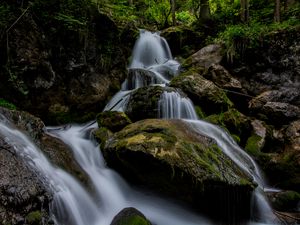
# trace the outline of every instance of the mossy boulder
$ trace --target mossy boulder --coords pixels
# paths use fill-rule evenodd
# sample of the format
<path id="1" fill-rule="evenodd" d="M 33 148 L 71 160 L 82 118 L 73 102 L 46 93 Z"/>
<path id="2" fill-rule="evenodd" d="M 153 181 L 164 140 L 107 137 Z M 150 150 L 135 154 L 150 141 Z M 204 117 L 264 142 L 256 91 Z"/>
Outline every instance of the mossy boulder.
<path id="1" fill-rule="evenodd" d="M 93 131 L 93 135 L 96 140 L 100 145 L 101 149 L 105 146 L 106 142 L 113 134 L 110 130 L 105 127 L 101 127 L 98 129 Z"/>
<path id="2" fill-rule="evenodd" d="M 159 116 L 159 101 L 163 92 L 165 91 L 170 92 L 175 91 L 179 92 L 174 88 L 157 86 L 148 86 L 150 87 L 145 87 L 139 88 L 132 93 L 128 102 L 125 112 L 129 117 L 132 121 L 136 121 L 148 118 L 158 118 Z"/>
<path id="3" fill-rule="evenodd" d="M 223 153 L 212 139 L 193 132 L 185 122 L 178 120 L 169 120 L 147 119 L 129 125 L 119 132 L 115 133 L 106 144 L 103 153 L 108 165 L 114 168 L 135 184 L 144 185 L 157 191 L 180 199 L 189 203 L 199 210 L 207 213 L 221 220 L 230 220 L 231 215 L 236 215 L 241 219 L 249 216 L 250 198 L 254 185 L 251 179 L 242 171 Z M 224 210 L 225 204 L 229 213 L 225 215 Z M 226 200 L 221 196 L 226 193 Z M 234 205 L 234 207 L 228 207 L 228 205 Z"/>
<path id="4" fill-rule="evenodd" d="M 213 82 L 206 79 L 199 73 L 192 68 L 176 77 L 171 80 L 170 85 L 172 87 L 181 89 L 194 103 L 195 105 L 199 105 L 202 109 L 207 115 L 213 114 L 217 114 L 225 111 L 232 107 L 233 103 L 229 99 L 224 91 L 216 86 Z"/>
<path id="5" fill-rule="evenodd" d="M 224 112 L 222 112 L 218 114 L 213 114 L 204 118 L 203 119 L 209 122 L 220 126 L 229 132 L 240 145 L 244 145 L 246 142 L 251 133 L 251 122 L 250 118 L 249 118 L 237 110 L 233 108 L 232 108 Z"/>
<path id="6" fill-rule="evenodd" d="M 121 130 L 122 128 L 131 123 L 131 121 L 128 117 L 124 112 L 112 111 L 106 111 L 99 113 L 97 116 L 97 122 L 99 127 L 105 127 L 114 132 Z"/>
<path id="7" fill-rule="evenodd" d="M 134 208 L 130 207 L 129 208 L 125 208 L 118 213 L 113 219 L 110 225 L 151 225 L 151 224 L 141 212 Z"/>
<path id="8" fill-rule="evenodd" d="M 298 192 L 292 191 L 280 191 L 282 192 L 269 193 L 268 195 L 271 201 L 272 206 L 277 210 L 280 211 L 289 211 L 294 212 L 298 211 L 298 205 L 300 202 L 300 195 Z"/>

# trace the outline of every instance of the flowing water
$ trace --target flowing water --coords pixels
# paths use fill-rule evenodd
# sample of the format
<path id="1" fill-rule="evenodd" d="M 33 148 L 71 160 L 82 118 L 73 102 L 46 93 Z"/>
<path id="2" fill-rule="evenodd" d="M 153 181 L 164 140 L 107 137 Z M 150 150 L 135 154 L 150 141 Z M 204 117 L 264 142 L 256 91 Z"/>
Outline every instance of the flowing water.
<path id="1" fill-rule="evenodd" d="M 51 208 L 55 223 L 59 225 L 109 225 L 114 216 L 125 207 L 131 206 L 141 210 L 155 225 L 190 225 L 211 224 L 209 221 L 182 208 L 169 200 L 165 200 L 150 193 L 144 193 L 131 187 L 115 172 L 107 167 L 98 146 L 91 138 L 91 131 L 96 127 L 96 123 L 84 125 L 73 125 L 62 127 L 49 127 L 48 132 L 64 141 L 68 145 L 78 163 L 88 176 L 91 186 L 88 191 L 71 175 L 51 164 L 38 148 L 34 145 L 30 139 L 11 125 L 4 118 L 0 116 L 0 133 L 15 149 L 33 169 L 39 172 L 49 188 L 54 195 L 54 199 Z M 252 176 L 259 186 L 254 193 L 253 202 L 260 214 L 253 215 L 254 220 L 262 224 L 273 224 L 277 222 L 263 194 L 265 183 L 256 164 L 233 140 L 228 134 L 218 127 L 203 121 L 198 120 L 191 101 L 186 97 L 177 92 L 165 92 L 160 96 L 159 107 L 160 117 L 166 119 L 177 118 L 182 119 L 191 126 L 194 131 L 214 138 L 220 147 L 239 167 Z M 124 110 L 132 92 L 137 88 L 149 85 L 166 85 L 172 77 L 177 75 L 179 64 L 172 57 L 167 42 L 157 34 L 146 31 L 142 31 L 134 49 L 132 62 L 129 69 L 132 76 L 123 83 L 121 91 L 117 93 L 107 105 L 105 110 Z"/>

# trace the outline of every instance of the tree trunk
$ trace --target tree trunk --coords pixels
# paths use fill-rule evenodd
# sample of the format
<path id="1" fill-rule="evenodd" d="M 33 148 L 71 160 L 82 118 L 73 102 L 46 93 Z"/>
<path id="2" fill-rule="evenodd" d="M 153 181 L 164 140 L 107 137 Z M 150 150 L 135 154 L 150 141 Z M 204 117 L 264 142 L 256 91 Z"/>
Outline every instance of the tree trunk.
<path id="1" fill-rule="evenodd" d="M 130 6 L 133 5 L 133 0 L 128 0 L 128 3 Z"/>
<path id="2" fill-rule="evenodd" d="M 175 0 L 170 0 L 171 7 L 172 19 L 172 23 L 174 27 L 176 24 L 176 15 L 175 12 L 176 14 L 175 6 L 176 8 L 175 4 Z"/>
<path id="3" fill-rule="evenodd" d="M 280 20 L 280 0 L 275 0 L 275 4 L 274 15 L 274 22 L 278 22 L 279 24 Z"/>
<path id="4" fill-rule="evenodd" d="M 242 22 L 247 23 L 249 22 L 249 0 L 242 0 L 240 1 L 241 5 L 241 12 L 240 10 L 241 20 Z"/>
<path id="5" fill-rule="evenodd" d="M 205 20 L 203 21 L 210 19 L 210 10 L 209 1 L 207 0 L 200 0 L 200 12 L 199 16 L 200 20 Z"/>

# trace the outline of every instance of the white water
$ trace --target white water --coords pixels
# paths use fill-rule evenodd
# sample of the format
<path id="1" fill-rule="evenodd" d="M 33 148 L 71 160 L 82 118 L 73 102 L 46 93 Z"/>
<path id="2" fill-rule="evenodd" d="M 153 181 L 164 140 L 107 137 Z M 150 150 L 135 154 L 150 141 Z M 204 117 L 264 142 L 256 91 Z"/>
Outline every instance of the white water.
<path id="1" fill-rule="evenodd" d="M 164 91 L 161 96 L 160 101 L 159 99 L 158 106 L 159 118 L 168 119 L 175 118 L 184 119 L 182 118 L 191 119 L 197 119 L 197 115 L 196 114 L 192 103 L 190 99 L 186 97 L 181 97 L 180 93 L 172 91 L 173 92 Z"/>
<path id="2" fill-rule="evenodd" d="M 59 225 L 109 225 L 114 215 L 123 208 L 129 206 L 135 207 L 142 212 L 156 225 L 191 225 L 210 224 L 204 218 L 197 216 L 169 202 L 149 194 L 144 194 L 129 187 L 123 179 L 113 171 L 107 168 L 98 146 L 90 140 L 90 131 L 94 128 L 95 124 L 83 126 L 74 125 L 62 128 L 48 128 L 51 134 L 60 138 L 71 147 L 72 152 L 82 169 L 87 173 L 91 183 L 90 191 L 85 190 L 78 181 L 62 170 L 50 164 L 41 152 L 25 135 L 13 128 L 5 122 L 0 121 L 0 134 L 6 137 L 7 142 L 15 146 L 15 150 L 44 178 L 54 195 L 52 210 L 55 222 Z M 264 184 L 258 168 L 252 159 L 242 150 L 238 146 L 226 132 L 214 125 L 198 120 L 191 101 L 175 92 L 163 92 L 160 103 L 161 117 L 166 118 L 180 118 L 191 119 L 185 121 L 193 127 L 195 131 L 214 138 L 225 153 L 238 165 L 253 177 L 262 188 Z M 160 79 L 161 84 L 167 83 L 171 76 L 177 75 L 178 63 L 172 59 L 167 43 L 156 34 L 148 32 L 142 32 L 134 50 L 133 61 L 130 68 L 141 68 L 152 71 L 155 77 L 163 77 L 165 81 Z M 255 222 L 271 224 L 276 223 L 270 208 L 260 189 L 256 190 L 254 196 L 254 201 L 262 215 L 256 215 Z M 131 91 L 127 90 L 128 86 L 125 81 L 123 88 L 111 101 L 104 110 L 124 110 L 130 95 Z M 139 79 L 133 89 L 142 86 L 143 81 Z M 155 78 L 153 82 L 160 80 Z M 269 219 L 267 214 L 271 215 Z"/>
<path id="3" fill-rule="evenodd" d="M 164 85 L 168 83 L 172 77 L 177 75 L 179 66 L 179 64 L 177 61 L 173 60 L 171 52 L 167 43 L 164 38 L 160 37 L 158 33 L 152 33 L 148 31 L 140 30 L 140 35 L 134 47 L 133 54 L 133 58 L 131 63 L 129 67 L 130 72 L 133 74 L 130 78 L 125 80 L 122 85 L 122 89 L 117 93 L 107 105 L 104 109 L 104 111 L 124 111 L 125 108 L 130 97 L 131 92 L 138 88 L 151 85 Z M 150 80 L 146 81 L 144 80 L 149 79 L 150 75 Z M 146 73 L 142 73 L 143 70 Z"/>

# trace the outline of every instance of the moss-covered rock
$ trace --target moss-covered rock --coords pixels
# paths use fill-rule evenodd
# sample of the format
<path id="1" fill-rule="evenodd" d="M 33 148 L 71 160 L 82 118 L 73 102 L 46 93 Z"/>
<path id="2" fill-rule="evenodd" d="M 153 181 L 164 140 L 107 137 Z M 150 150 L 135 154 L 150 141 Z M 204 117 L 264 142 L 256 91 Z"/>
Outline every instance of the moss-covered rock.
<path id="1" fill-rule="evenodd" d="M 151 224 L 141 212 L 134 208 L 130 207 L 131 208 L 125 208 L 122 210 L 116 215 L 111 223 L 111 225 L 151 225 Z"/>
<path id="2" fill-rule="evenodd" d="M 221 89 L 216 86 L 213 82 L 208 80 L 204 78 L 195 70 L 191 69 L 183 73 L 176 77 L 171 80 L 170 86 L 181 89 L 194 103 L 196 105 L 200 106 L 204 112 L 208 115 L 213 114 L 217 114 L 225 111 L 232 107 L 233 103 L 229 100 L 225 92 Z"/>
<path id="3" fill-rule="evenodd" d="M 116 132 L 120 130 L 127 125 L 131 123 L 131 121 L 128 117 L 124 112 L 112 111 L 105 111 L 103 112 L 102 112 L 97 115 L 97 122 L 99 127 L 105 127 L 114 132 Z"/>
<path id="4" fill-rule="evenodd" d="M 246 142 L 248 137 L 250 136 L 251 130 L 251 121 L 248 117 L 241 113 L 237 110 L 233 108 L 232 108 L 223 113 L 224 112 L 222 112 L 218 114 L 214 114 L 204 118 L 207 121 L 220 126 L 229 132 L 236 140 L 239 139 L 239 144 L 243 146 Z"/>
<path id="5" fill-rule="evenodd" d="M 43 220 L 42 215 L 43 214 L 39 211 L 32 211 L 34 212 L 30 212 L 26 217 L 26 222 L 30 225 L 42 225 L 43 223 L 42 218 Z"/>
<path id="6" fill-rule="evenodd" d="M 269 194 L 271 202 L 273 206 L 276 210 L 283 211 L 298 211 L 298 205 L 300 201 L 300 195 L 298 192 L 292 191 L 280 191 L 282 192 L 271 193 Z"/>
<path id="7" fill-rule="evenodd" d="M 228 221 L 229 217 L 223 214 L 223 204 L 235 205 L 236 204 L 241 206 L 234 208 L 228 207 L 229 214 L 236 210 L 235 214 L 246 218 L 248 213 L 243 210 L 249 207 L 251 191 L 254 187 L 250 178 L 243 173 L 218 147 L 212 139 L 192 132 L 187 124 L 179 120 L 166 120 L 148 119 L 131 124 L 113 135 L 106 144 L 103 153 L 108 165 L 116 169 L 131 181 L 137 184 L 145 184 L 149 187 L 164 193 L 183 200 L 192 204 L 198 209 L 214 215 Z M 222 200 L 222 193 L 226 192 L 227 200 Z M 237 202 L 235 196 L 238 195 L 241 200 Z"/>
<path id="8" fill-rule="evenodd" d="M 94 131 L 93 130 L 93 134 L 96 140 L 100 145 L 101 149 L 105 147 L 106 142 L 113 134 L 110 130 L 105 127 L 100 127 L 100 128 Z"/>

